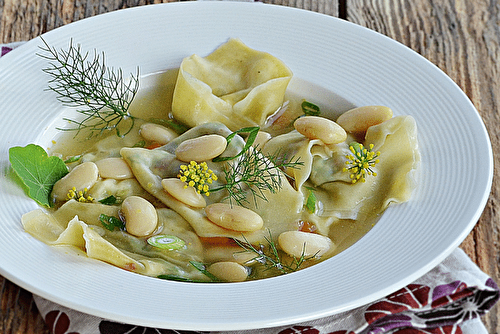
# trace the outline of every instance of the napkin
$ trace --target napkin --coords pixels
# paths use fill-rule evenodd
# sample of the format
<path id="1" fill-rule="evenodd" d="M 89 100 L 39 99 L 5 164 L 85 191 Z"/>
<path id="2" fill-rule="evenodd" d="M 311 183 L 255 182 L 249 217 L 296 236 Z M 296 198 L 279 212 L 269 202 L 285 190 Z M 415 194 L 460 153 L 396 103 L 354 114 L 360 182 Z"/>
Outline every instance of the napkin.
<path id="1" fill-rule="evenodd" d="M 380 334 L 487 334 L 487 330 L 482 323 L 480 317 L 486 313 L 496 304 L 500 297 L 500 291 L 497 285 L 490 277 L 480 270 L 462 250 L 458 248 L 441 263 L 419 279 L 397 291 L 381 299 L 349 311 L 312 321 L 279 327 L 223 333 L 230 334 Z M 186 334 L 203 332 L 169 329 L 151 328 L 121 323 L 83 313 L 57 304 L 34 294 L 34 300 L 42 317 L 53 334 L 112 334 L 131 333 Z M 24 42 L 1 45 L 1 57 Z M 215 334 L 218 332 L 204 333 L 202 334 Z"/>

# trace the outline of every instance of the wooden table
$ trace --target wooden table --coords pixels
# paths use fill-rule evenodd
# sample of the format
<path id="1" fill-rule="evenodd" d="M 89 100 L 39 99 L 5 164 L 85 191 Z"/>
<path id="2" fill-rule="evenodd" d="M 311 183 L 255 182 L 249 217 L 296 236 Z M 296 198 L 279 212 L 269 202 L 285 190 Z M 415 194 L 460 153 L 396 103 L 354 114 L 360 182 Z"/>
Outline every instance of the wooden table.
<path id="1" fill-rule="evenodd" d="M 500 235 L 500 218 L 497 210 L 500 199 L 500 184 L 498 162 L 500 144 L 500 0 L 308 0 L 264 0 L 263 2 L 306 9 L 342 18 L 377 31 L 402 43 L 416 51 L 438 66 L 452 78 L 470 98 L 480 113 L 490 134 L 494 152 L 496 165 L 492 190 L 486 209 L 472 232 L 460 246 L 484 272 L 500 284 Z M 0 43 L 29 40 L 47 31 L 83 18 L 124 8 L 173 1 L 162 0 L 0 0 Z M 0 276 L 1 289 L 0 320 L 0 333 L 48 334 L 49 332 L 35 306 L 30 293 Z M 500 306 L 496 305 L 483 319 L 489 333 L 500 333 Z"/>

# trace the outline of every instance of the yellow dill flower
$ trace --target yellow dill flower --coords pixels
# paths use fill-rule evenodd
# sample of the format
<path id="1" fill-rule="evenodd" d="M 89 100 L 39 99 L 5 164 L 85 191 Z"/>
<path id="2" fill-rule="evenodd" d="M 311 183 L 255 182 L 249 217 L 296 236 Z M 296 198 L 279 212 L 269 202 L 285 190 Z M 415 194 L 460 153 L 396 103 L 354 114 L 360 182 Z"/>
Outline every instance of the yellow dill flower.
<path id="1" fill-rule="evenodd" d="M 188 165 L 181 165 L 180 168 L 179 173 L 177 176 L 182 182 L 186 183 L 185 188 L 189 187 L 193 187 L 199 194 L 203 193 L 208 197 L 210 193 L 210 190 L 208 184 L 212 184 L 212 182 L 217 180 L 217 175 L 215 175 L 213 171 L 209 169 L 207 163 L 205 162 L 198 163 L 192 160 Z"/>
<path id="2" fill-rule="evenodd" d="M 352 183 L 355 183 L 359 181 L 364 182 L 367 175 L 377 176 L 377 173 L 373 171 L 372 167 L 379 163 L 380 151 L 372 152 L 374 145 L 370 144 L 368 148 L 366 148 L 360 143 L 353 142 L 348 146 L 352 154 L 346 156 L 347 160 L 346 165 L 343 169 L 344 172 L 349 172 Z"/>
<path id="3" fill-rule="evenodd" d="M 84 190 L 77 191 L 76 187 L 72 187 L 68 192 L 67 196 L 67 200 L 75 199 L 76 200 L 82 203 L 90 203 L 94 201 L 94 198 L 90 196 L 87 194 L 88 190 L 86 187 Z"/>

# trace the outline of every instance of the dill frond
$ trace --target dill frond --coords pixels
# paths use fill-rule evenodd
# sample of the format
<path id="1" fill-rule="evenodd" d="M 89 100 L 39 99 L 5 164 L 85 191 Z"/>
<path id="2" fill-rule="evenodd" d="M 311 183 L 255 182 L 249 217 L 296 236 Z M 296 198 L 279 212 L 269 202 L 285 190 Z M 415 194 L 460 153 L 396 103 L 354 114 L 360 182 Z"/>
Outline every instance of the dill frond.
<path id="1" fill-rule="evenodd" d="M 305 257 L 304 252 L 299 258 L 293 257 L 290 262 L 285 262 L 281 256 L 275 243 L 274 243 L 270 230 L 269 235 L 264 237 L 268 245 L 259 244 L 257 247 L 253 245 L 243 236 L 244 241 L 234 239 L 235 242 L 242 248 L 244 252 L 250 252 L 255 254 L 255 257 L 248 261 L 249 262 L 255 261 L 264 266 L 268 270 L 278 270 L 280 274 L 287 274 L 293 272 L 298 271 L 306 260 L 312 259 L 316 256 L 314 255 L 310 257 Z"/>
<path id="2" fill-rule="evenodd" d="M 67 50 L 51 48 L 42 37 L 45 46 L 40 47 L 43 53 L 37 55 L 51 62 L 43 71 L 51 76 L 48 89 L 56 93 L 58 99 L 63 105 L 77 108 L 77 112 L 84 116 L 82 120 L 65 119 L 75 127 L 67 129 L 58 129 L 65 131 L 76 131 L 89 130 L 89 138 L 109 130 L 115 130 L 118 136 L 123 136 L 130 132 L 134 124 L 134 117 L 127 111 L 139 88 L 139 69 L 126 83 L 121 69 L 108 68 L 105 64 L 104 53 L 98 54 L 95 49 L 92 57 L 88 52 L 83 53 L 80 45 L 74 45 L 71 40 Z"/>
<path id="3" fill-rule="evenodd" d="M 248 203 L 247 194 L 249 191 L 254 200 L 254 203 L 257 207 L 257 199 L 267 201 L 265 194 L 266 190 L 274 194 L 281 189 L 284 176 L 281 169 L 292 168 L 298 168 L 304 163 L 294 158 L 289 159 L 284 155 L 280 155 L 279 152 L 271 155 L 264 155 L 259 148 L 250 147 L 246 150 L 242 151 L 241 155 L 227 163 L 226 168 L 223 169 L 224 176 L 226 183 L 218 188 L 210 190 L 212 192 L 224 189 L 228 192 L 228 197 L 230 202 L 235 201 L 238 205 L 243 206 Z"/>

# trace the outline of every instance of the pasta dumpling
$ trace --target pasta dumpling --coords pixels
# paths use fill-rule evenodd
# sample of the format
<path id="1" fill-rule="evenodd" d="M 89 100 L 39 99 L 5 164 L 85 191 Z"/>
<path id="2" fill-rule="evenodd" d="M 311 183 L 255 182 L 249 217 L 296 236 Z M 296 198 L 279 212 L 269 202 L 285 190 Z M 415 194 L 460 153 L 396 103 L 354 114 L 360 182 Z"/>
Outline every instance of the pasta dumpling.
<path id="1" fill-rule="evenodd" d="M 224 124 L 233 131 L 245 127 L 262 125 L 269 116 L 278 110 L 283 102 L 286 89 L 293 74 L 284 63 L 270 54 L 249 48 L 238 39 L 231 39 L 205 58 L 195 55 L 185 58 L 181 63 L 173 95 L 172 108 L 172 113 L 175 118 L 191 127 L 208 122 L 218 121 Z"/>

